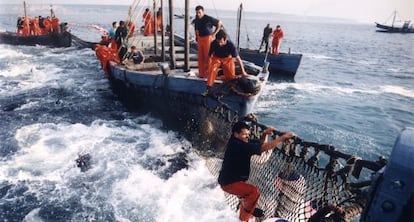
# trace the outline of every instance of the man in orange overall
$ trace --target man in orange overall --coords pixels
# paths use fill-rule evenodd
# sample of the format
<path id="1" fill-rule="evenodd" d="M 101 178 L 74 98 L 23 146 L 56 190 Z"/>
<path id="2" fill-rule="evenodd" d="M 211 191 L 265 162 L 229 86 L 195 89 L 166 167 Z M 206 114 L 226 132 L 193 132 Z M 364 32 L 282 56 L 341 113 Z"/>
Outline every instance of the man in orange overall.
<path id="1" fill-rule="evenodd" d="M 195 33 L 196 39 L 198 46 L 198 60 L 199 78 L 205 78 L 208 65 L 208 54 L 210 47 L 210 45 L 215 36 L 222 26 L 221 21 L 210 16 L 205 14 L 203 6 L 198 5 L 195 9 L 196 13 L 196 17 L 193 22 L 195 29 Z M 215 30 L 213 32 L 213 26 L 215 26 Z"/>
<path id="2" fill-rule="evenodd" d="M 245 182 L 249 179 L 250 169 L 250 160 L 253 155 L 259 155 L 265 151 L 277 148 L 278 144 L 288 139 L 292 138 L 294 134 L 290 132 L 286 133 L 274 140 L 267 141 L 267 136 L 273 132 L 274 128 L 270 127 L 263 131 L 263 134 L 260 141 L 250 141 L 249 138 L 250 133 L 249 126 L 244 122 L 238 122 L 233 125 L 231 138 L 228 141 L 222 165 L 218 179 L 218 182 L 223 190 L 228 193 L 238 196 L 240 199 L 240 209 L 239 218 L 243 221 L 247 221 L 253 217 L 264 217 L 264 211 L 256 207 L 260 196 L 260 190 L 255 186 Z"/>
<path id="3" fill-rule="evenodd" d="M 52 24 L 51 21 L 50 16 L 47 16 L 43 21 L 43 27 L 44 25 L 43 34 L 48 34 L 50 33 L 52 28 Z"/>
<path id="4" fill-rule="evenodd" d="M 213 85 L 218 73 L 218 69 L 222 66 L 224 76 L 223 80 L 230 80 L 236 78 L 234 58 L 235 57 L 241 68 L 242 74 L 241 76 L 249 76 L 245 71 L 242 60 L 241 59 L 234 44 L 229 40 L 228 41 L 227 36 L 224 30 L 220 30 L 216 35 L 214 40 L 211 44 L 208 54 L 209 58 L 208 68 L 207 87 L 207 91 L 202 94 L 207 95 L 209 90 Z"/>
<path id="5" fill-rule="evenodd" d="M 280 45 L 282 40 L 284 36 L 283 32 L 279 24 L 273 32 L 272 49 L 272 54 L 278 55 L 279 53 Z"/>
<path id="6" fill-rule="evenodd" d="M 51 20 L 51 24 L 53 33 L 59 33 L 59 22 L 60 24 L 59 18 L 54 15 L 53 15 Z"/>
<path id="7" fill-rule="evenodd" d="M 144 36 L 152 35 L 154 33 L 153 30 L 153 19 L 152 12 L 151 12 L 148 7 L 143 14 L 144 26 Z"/>

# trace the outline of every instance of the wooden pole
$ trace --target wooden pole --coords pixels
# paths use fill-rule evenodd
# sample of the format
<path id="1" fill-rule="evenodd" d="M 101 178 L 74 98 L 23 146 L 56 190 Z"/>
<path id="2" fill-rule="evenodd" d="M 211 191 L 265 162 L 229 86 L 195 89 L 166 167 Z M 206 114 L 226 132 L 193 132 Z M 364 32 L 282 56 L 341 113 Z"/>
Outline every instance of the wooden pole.
<path id="1" fill-rule="evenodd" d="M 171 69 L 175 69 L 176 68 L 175 61 L 175 57 L 174 40 L 174 20 L 173 16 L 174 16 L 173 4 L 173 0 L 169 0 L 169 8 L 170 30 L 169 36 L 170 38 L 170 65 Z"/>
<path id="2" fill-rule="evenodd" d="M 185 0 L 185 43 L 184 47 L 185 51 L 184 71 L 190 71 L 189 60 L 189 53 L 190 47 L 189 34 L 190 24 L 189 19 L 190 21 L 189 10 L 189 0 Z"/>
<path id="3" fill-rule="evenodd" d="M 163 12 L 164 8 L 163 4 L 163 0 L 161 0 L 160 6 L 161 14 L 161 25 L 162 23 L 161 30 L 161 36 L 162 50 L 161 54 L 162 60 L 164 63 L 166 59 L 165 52 L 165 31 L 163 22 L 164 20 L 164 14 Z"/>
<path id="4" fill-rule="evenodd" d="M 153 23 L 154 39 L 154 54 L 157 55 L 157 30 L 156 23 L 157 25 L 156 16 L 156 0 L 153 0 Z"/>

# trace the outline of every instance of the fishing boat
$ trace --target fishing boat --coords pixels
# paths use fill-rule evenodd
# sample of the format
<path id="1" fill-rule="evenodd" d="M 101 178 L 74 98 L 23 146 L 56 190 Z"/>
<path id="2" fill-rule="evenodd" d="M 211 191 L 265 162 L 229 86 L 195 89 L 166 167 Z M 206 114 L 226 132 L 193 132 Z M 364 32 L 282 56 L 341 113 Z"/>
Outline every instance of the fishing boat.
<path id="1" fill-rule="evenodd" d="M 163 119 L 165 124 L 184 133 L 194 146 L 209 152 L 223 150 L 230 132 L 231 124 L 241 116 L 251 113 L 256 102 L 267 81 L 269 73 L 266 69 L 250 63 L 245 64 L 245 70 L 251 75 L 247 78 L 238 78 L 228 81 L 216 80 L 208 95 L 202 94 L 206 89 L 206 79 L 198 77 L 197 61 L 191 61 L 195 56 L 195 51 L 185 45 L 176 46 L 173 19 L 169 19 L 171 31 L 167 39 L 164 35 L 144 36 L 140 34 L 128 39 L 128 48 L 133 45 L 139 46 L 146 56 L 142 64 L 135 65 L 125 64 L 117 58 L 117 53 L 102 45 L 96 47 L 96 53 L 109 80 L 115 91 L 126 106 L 140 111 L 153 113 Z M 139 1 L 135 1 L 132 5 L 128 19 L 137 18 L 136 13 L 140 14 L 138 5 Z M 189 44 L 189 15 L 187 6 L 186 15 L 186 35 L 184 44 Z M 173 15 L 173 0 L 169 1 L 170 14 Z M 226 116 L 226 121 L 221 120 L 220 116 Z"/>
<path id="2" fill-rule="evenodd" d="M 290 50 L 286 53 L 273 54 L 269 53 L 270 51 L 264 52 L 257 50 L 247 48 L 243 48 L 238 45 L 240 45 L 239 41 L 240 35 L 240 26 L 242 15 L 243 7 L 241 3 L 238 10 L 238 18 L 237 43 L 239 50 L 240 55 L 242 59 L 249 61 L 257 65 L 263 64 L 264 60 L 265 61 L 269 62 L 269 71 L 270 73 L 269 80 L 274 80 L 279 79 L 280 76 L 294 78 L 299 67 L 302 58 L 302 54 L 291 53 Z"/>
<path id="3" fill-rule="evenodd" d="M 414 205 L 414 164 L 414 128 L 407 128 L 402 131 L 396 140 L 389 159 L 379 156 L 377 160 L 366 160 L 352 154 L 347 154 L 332 145 L 306 141 L 297 136 L 282 144 L 272 151 L 263 153 L 259 156 L 253 156 L 250 165 L 250 174 L 248 182 L 258 187 L 260 191 L 260 195 L 257 207 L 264 210 L 264 216 L 249 221 L 275 222 L 280 221 L 315 222 L 342 221 L 359 221 L 363 222 L 386 221 L 404 222 L 413 221 L 414 215 L 412 209 Z M 253 114 L 242 119 L 249 125 L 251 132 L 250 139 L 258 140 L 268 126 L 261 124 Z M 222 158 L 211 156 L 206 158 L 207 166 L 211 174 L 218 178 L 222 163 Z M 238 212 L 240 203 L 239 197 L 225 193 L 226 200 L 233 211 Z M 281 136 L 284 132 L 275 130 L 272 134 L 273 139 Z"/>
<path id="4" fill-rule="evenodd" d="M 362 221 L 405 221 L 412 217 L 410 201 L 413 201 L 414 186 L 413 182 L 414 170 L 412 163 L 414 155 L 414 129 L 409 128 L 402 132 L 396 142 L 389 161 L 381 157 L 376 160 L 364 160 L 356 156 L 342 152 L 332 145 L 306 141 L 297 136 L 279 145 L 278 149 L 263 153 L 259 156 L 252 158 L 250 176 L 248 182 L 258 187 L 261 193 L 258 206 L 265 211 L 264 216 L 255 221 L 277 221 L 277 217 L 288 221 L 350 221 L 360 217 Z M 211 174 L 216 178 L 219 173 L 232 124 L 238 121 L 243 121 L 250 126 L 250 139 L 259 140 L 268 126 L 260 123 L 252 113 L 254 104 L 261 92 L 268 76 L 267 67 L 250 66 L 250 72 L 256 71 L 256 76 L 249 78 L 253 91 L 245 90 L 239 80 L 225 82 L 217 80 L 214 86 L 214 92 L 207 96 L 201 94 L 205 88 L 205 80 L 195 76 L 197 62 L 190 60 L 195 56 L 189 42 L 188 23 L 186 22 L 185 46 L 177 47 L 173 28 L 167 40 L 162 36 L 137 36 L 137 43 L 132 39 L 132 44 L 139 45 L 147 54 L 144 63 L 137 65 L 122 64 L 116 57 L 117 51 L 112 51 L 105 46 L 96 46 L 95 51 L 114 90 L 126 106 L 140 111 L 153 113 L 160 117 L 169 129 L 177 129 L 187 137 L 200 156 L 204 159 Z M 240 201 L 239 197 L 223 193 L 230 208 L 235 211 L 239 211 Z M 285 132 L 274 130 L 271 136 L 275 140 Z M 173 0 L 169 0 L 170 15 L 172 15 Z M 186 21 L 188 20 L 188 4 L 186 0 Z M 161 54 L 157 54 L 159 42 L 161 43 Z M 184 54 L 174 53 L 184 50 Z M 168 48 L 163 42 L 168 42 Z M 171 22 L 170 27 L 175 28 Z M 150 50 L 155 51 L 149 55 Z M 182 58 L 184 61 L 176 61 Z M 373 175 L 368 177 L 362 175 Z"/>
<path id="5" fill-rule="evenodd" d="M 15 32 L 6 31 L 4 32 L 0 32 L 0 44 L 22 45 L 31 46 L 38 45 L 42 45 L 54 47 L 70 47 L 72 42 L 72 35 L 68 32 L 66 27 L 67 23 L 60 23 L 56 30 L 45 32 L 47 33 L 41 32 L 33 31 L 33 24 L 30 24 L 26 8 L 26 2 L 23 2 L 24 12 L 24 17 L 18 19 L 18 23 L 20 22 L 21 26 L 23 26 L 23 23 L 26 22 L 27 29 L 24 31 L 21 30 L 25 28 L 20 28 Z M 55 17 L 54 14 L 53 9 L 51 9 L 51 18 Z M 37 23 L 40 21 L 36 21 Z"/>
<path id="6" fill-rule="evenodd" d="M 401 24 L 397 25 L 396 23 L 397 11 L 394 11 L 392 15 L 393 19 L 392 18 L 392 23 L 388 25 L 389 24 L 383 23 L 376 23 L 377 32 L 397 33 L 414 33 L 414 28 L 412 23 L 408 20 L 403 22 L 401 26 Z"/>
<path id="7" fill-rule="evenodd" d="M 70 47 L 72 43 L 72 34 L 66 31 L 64 31 L 60 33 L 52 33 L 44 35 L 34 36 L 17 36 L 15 32 L 11 32 L 7 31 L 5 32 L 0 32 L 0 44 L 21 45 L 30 46 L 41 45 L 55 47 Z"/>

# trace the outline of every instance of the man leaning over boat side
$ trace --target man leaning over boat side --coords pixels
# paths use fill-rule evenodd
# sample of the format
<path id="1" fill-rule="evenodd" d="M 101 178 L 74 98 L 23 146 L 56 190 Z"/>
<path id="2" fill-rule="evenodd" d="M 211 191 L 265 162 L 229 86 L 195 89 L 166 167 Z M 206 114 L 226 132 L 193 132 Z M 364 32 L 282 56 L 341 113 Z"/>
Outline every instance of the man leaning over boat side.
<path id="1" fill-rule="evenodd" d="M 215 36 L 218 32 L 221 29 L 222 25 L 221 21 L 208 15 L 204 13 L 204 9 L 202 5 L 198 5 L 195 9 L 196 13 L 196 17 L 193 21 L 194 26 L 195 30 L 195 34 L 198 47 L 198 63 L 199 75 L 198 73 L 199 78 L 205 78 L 207 73 L 208 63 L 208 54 L 210 47 L 210 45 Z M 213 30 L 213 26 L 215 26 L 214 32 Z"/>
<path id="2" fill-rule="evenodd" d="M 205 92 L 202 93 L 203 96 L 207 96 L 210 89 L 213 85 L 218 73 L 218 69 L 221 67 L 223 71 L 224 77 L 222 80 L 231 80 L 240 77 L 249 76 L 246 72 L 242 61 L 234 44 L 228 39 L 226 34 L 224 30 L 220 30 L 216 35 L 214 40 L 211 44 L 208 54 L 209 58 L 208 65 L 207 88 Z M 236 77 L 234 58 L 236 59 L 239 64 L 241 68 L 242 74 Z"/>
<path id="3" fill-rule="evenodd" d="M 274 149 L 282 142 L 295 136 L 292 132 L 288 132 L 274 140 L 267 141 L 267 136 L 273 132 L 274 128 L 270 127 L 263 131 L 263 134 L 260 141 L 250 141 L 249 138 L 250 133 L 249 126 L 244 122 L 238 122 L 233 125 L 231 138 L 228 141 L 222 165 L 218 179 L 218 181 L 223 191 L 238 196 L 240 199 L 240 209 L 239 218 L 243 221 L 247 221 L 253 217 L 264 217 L 264 211 L 256 207 L 260 196 L 259 188 L 246 182 L 249 178 L 250 170 L 250 163 L 252 155 L 259 155 L 263 152 Z"/>

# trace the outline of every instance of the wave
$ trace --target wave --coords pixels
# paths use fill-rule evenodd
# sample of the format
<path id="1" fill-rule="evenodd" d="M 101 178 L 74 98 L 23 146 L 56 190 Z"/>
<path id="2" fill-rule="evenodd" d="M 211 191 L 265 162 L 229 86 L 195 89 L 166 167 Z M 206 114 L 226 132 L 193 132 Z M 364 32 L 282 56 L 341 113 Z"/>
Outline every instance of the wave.
<path id="1" fill-rule="evenodd" d="M 63 207 L 68 220 L 79 221 L 89 218 L 104 220 L 110 217 L 119 221 L 236 221 L 237 216 L 228 207 L 223 193 L 205 166 L 204 161 L 188 148 L 189 142 L 174 133 L 161 130 L 159 121 L 143 116 L 136 119 L 113 121 L 96 120 L 90 125 L 62 123 L 57 124 L 51 123 L 36 124 L 25 126 L 17 130 L 15 137 L 18 143 L 18 150 L 7 160 L 0 162 L 0 178 L 7 178 L 8 187 L 26 186 L 30 192 L 15 194 L 10 203 L 19 203 L 14 198 L 29 198 L 25 195 L 34 194 L 34 204 L 28 200 L 21 206 L 32 210 L 25 214 L 25 219 L 56 218 L 52 211 L 59 212 Z M 92 168 L 83 173 L 76 167 L 75 160 L 79 154 L 91 154 Z M 179 167 L 175 166 L 180 158 L 186 160 Z M 14 187 L 8 192 L 13 193 Z"/>
<path id="2" fill-rule="evenodd" d="M 412 89 L 408 89 L 404 87 L 400 86 L 390 85 L 384 85 L 386 86 L 382 86 L 383 91 L 387 93 L 391 93 L 406 97 L 414 98 L 414 90 Z"/>

